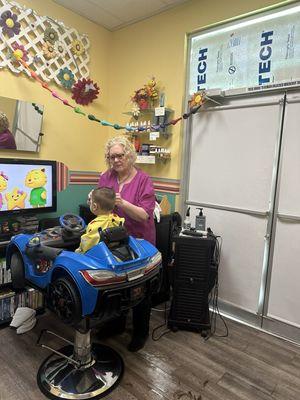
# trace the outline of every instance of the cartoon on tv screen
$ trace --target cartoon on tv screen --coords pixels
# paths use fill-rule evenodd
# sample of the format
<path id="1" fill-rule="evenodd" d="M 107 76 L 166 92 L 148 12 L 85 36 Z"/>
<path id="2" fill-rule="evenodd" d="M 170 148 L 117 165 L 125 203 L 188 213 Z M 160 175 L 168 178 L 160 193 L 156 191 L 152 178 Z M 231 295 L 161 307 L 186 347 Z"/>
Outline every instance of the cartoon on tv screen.
<path id="1" fill-rule="evenodd" d="M 0 164 L 0 211 L 7 211 L 27 209 L 35 209 L 43 207 L 52 207 L 52 166 L 34 165 Z"/>

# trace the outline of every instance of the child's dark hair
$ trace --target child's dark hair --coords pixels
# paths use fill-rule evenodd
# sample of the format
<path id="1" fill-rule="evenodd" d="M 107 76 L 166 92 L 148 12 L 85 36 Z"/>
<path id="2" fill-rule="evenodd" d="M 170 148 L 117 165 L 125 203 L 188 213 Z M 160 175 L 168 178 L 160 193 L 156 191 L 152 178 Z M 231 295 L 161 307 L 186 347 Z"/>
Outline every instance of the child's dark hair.
<path id="1" fill-rule="evenodd" d="M 101 187 L 103 188 L 97 188 L 92 191 L 92 201 L 98 204 L 102 210 L 107 211 L 112 211 L 115 206 L 115 202 L 116 196 L 114 189 L 105 187 Z"/>

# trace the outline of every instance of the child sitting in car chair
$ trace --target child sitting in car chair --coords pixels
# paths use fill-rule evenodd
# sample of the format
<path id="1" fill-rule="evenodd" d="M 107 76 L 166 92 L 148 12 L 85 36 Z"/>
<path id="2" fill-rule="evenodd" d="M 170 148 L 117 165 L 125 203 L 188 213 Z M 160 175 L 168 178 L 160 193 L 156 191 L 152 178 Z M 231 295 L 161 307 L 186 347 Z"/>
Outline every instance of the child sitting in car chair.
<path id="1" fill-rule="evenodd" d="M 99 243 L 99 229 L 103 230 L 107 228 L 117 227 L 124 224 L 124 218 L 121 218 L 112 212 L 115 206 L 116 195 L 114 190 L 110 188 L 103 187 L 101 188 L 97 188 L 91 191 L 88 198 L 88 202 L 91 212 L 97 217 L 88 224 L 86 229 L 86 233 L 81 236 L 81 241 L 78 249 L 74 250 L 78 253 L 85 253 L 94 246 Z"/>

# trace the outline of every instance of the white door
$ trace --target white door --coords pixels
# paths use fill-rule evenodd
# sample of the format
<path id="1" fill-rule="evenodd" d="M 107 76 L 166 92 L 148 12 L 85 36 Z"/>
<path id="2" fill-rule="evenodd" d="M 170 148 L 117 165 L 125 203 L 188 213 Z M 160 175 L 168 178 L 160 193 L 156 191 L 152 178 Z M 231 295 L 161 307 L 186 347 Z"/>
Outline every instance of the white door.
<path id="1" fill-rule="evenodd" d="M 223 238 L 221 262 L 219 273 L 219 302 L 234 309 L 242 310 L 255 317 L 259 309 L 262 277 L 267 258 L 269 241 L 267 234 L 270 223 L 270 212 L 275 182 L 278 144 L 280 137 L 284 94 L 269 95 L 265 95 L 228 100 L 226 105 L 209 107 L 193 116 L 187 134 L 189 138 L 186 148 L 188 149 L 184 174 L 186 176 L 185 193 L 186 204 L 192 206 L 192 222 L 196 214 L 196 206 L 203 206 L 207 221 L 207 226 Z M 260 317 L 254 320 L 260 325 Z"/>

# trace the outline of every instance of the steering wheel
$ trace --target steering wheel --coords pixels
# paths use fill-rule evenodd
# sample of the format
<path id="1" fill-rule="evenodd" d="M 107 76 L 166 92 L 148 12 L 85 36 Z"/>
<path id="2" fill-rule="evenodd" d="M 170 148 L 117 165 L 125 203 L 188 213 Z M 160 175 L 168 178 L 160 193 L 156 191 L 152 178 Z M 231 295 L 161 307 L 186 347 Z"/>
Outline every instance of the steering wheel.
<path id="1" fill-rule="evenodd" d="M 63 215 L 59 218 L 60 226 L 61 224 L 62 228 L 69 232 L 80 234 L 82 234 L 85 230 L 86 225 L 83 219 L 79 216 L 74 214 L 69 213 Z"/>

